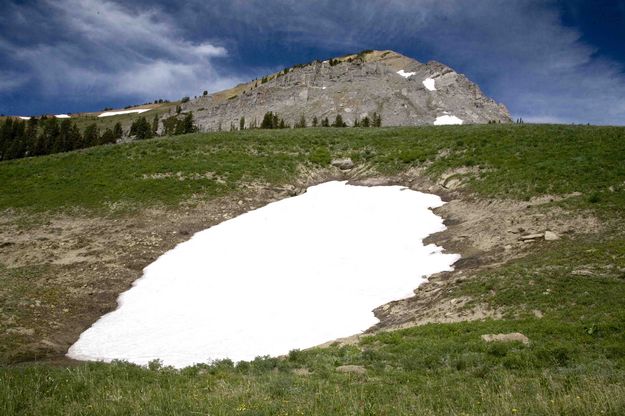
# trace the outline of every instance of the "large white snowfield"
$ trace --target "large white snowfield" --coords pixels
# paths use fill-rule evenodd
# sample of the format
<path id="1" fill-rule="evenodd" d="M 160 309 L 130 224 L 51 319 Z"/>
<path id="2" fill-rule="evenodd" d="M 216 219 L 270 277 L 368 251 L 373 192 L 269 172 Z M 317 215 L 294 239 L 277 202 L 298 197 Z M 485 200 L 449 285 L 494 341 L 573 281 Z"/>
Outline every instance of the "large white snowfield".
<path id="1" fill-rule="evenodd" d="M 434 245 L 423 246 L 422 240 L 430 234 L 444 230 L 443 221 L 429 209 L 443 205 L 440 197 L 395 186 L 352 186 L 342 182 L 328 182 L 310 188 L 304 194 L 273 203 L 202 231 L 163 255 L 145 269 L 144 274 L 129 290 L 120 296 L 118 309 L 100 318 L 69 350 L 68 356 L 80 360 L 126 360 L 140 365 L 159 358 L 164 364 L 180 368 L 217 359 L 248 360 L 257 356 L 286 354 L 293 349 L 303 349 L 366 330 L 377 322 L 371 310 L 385 303 L 410 296 L 427 275 L 451 269 L 459 255 L 443 253 L 441 248 Z"/>

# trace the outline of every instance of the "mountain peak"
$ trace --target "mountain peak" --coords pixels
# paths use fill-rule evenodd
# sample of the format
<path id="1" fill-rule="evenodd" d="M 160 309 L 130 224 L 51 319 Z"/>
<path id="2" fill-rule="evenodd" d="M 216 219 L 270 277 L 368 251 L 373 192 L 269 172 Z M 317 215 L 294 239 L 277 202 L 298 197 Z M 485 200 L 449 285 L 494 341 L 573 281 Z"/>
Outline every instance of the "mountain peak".
<path id="1" fill-rule="evenodd" d="M 306 64 L 300 64 L 235 87 L 231 89 L 201 97 L 184 104 L 183 110 L 194 111 L 196 121 L 203 131 L 237 128 L 244 117 L 246 127 L 258 126 L 265 113 L 270 111 L 279 114 L 288 124 L 293 125 L 304 116 L 309 126 L 312 118 L 333 120 L 338 114 L 351 126 L 364 117 L 372 118 L 373 112 L 382 116 L 383 125 L 390 126 L 502 122 L 510 122 L 510 116 L 506 108 L 483 94 L 478 86 L 442 63 L 431 61 L 425 64 L 391 50 L 366 50 L 358 53 L 346 55 L 322 61 L 316 60 Z"/>

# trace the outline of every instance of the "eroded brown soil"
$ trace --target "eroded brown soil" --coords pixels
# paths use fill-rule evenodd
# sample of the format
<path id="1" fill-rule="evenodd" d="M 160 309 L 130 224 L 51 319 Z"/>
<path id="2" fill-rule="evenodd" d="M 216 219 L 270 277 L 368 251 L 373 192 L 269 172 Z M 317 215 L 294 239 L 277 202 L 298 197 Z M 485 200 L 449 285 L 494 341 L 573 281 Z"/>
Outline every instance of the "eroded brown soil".
<path id="1" fill-rule="evenodd" d="M 364 178 L 353 181 L 361 185 L 400 184 L 415 190 L 437 194 L 447 203 L 433 211 L 443 218 L 447 229 L 427 238 L 423 243 L 440 245 L 448 252 L 461 254 L 462 258 L 455 263 L 453 272 L 445 272 L 430 276 L 427 282 L 416 288 L 413 297 L 388 303 L 375 309 L 374 314 L 381 321 L 367 332 L 397 329 L 429 323 L 443 323 L 501 317 L 501 312 L 480 304 L 467 308 L 467 304 L 471 299 L 466 297 L 452 298 L 449 293 L 454 284 L 470 278 L 482 270 L 495 268 L 512 259 L 521 257 L 549 242 L 542 238 L 525 241 L 520 240 L 523 236 L 551 231 L 561 238 L 567 238 L 575 234 L 597 233 L 601 228 L 600 221 L 589 215 L 574 215 L 550 204 L 574 195 L 562 197 L 542 197 L 526 201 L 517 201 L 479 198 L 463 189 L 461 181 L 454 179 L 457 172 L 450 172 L 441 176 L 440 182 L 431 182 L 419 169 L 413 169 L 400 176 L 392 178 Z"/>

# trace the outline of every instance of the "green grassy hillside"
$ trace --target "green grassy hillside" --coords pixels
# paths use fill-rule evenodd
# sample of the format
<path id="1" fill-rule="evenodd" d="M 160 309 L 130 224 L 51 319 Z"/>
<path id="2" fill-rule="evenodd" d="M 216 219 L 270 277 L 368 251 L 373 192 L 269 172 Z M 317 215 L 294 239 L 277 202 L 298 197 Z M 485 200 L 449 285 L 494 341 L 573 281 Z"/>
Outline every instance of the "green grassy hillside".
<path id="1" fill-rule="evenodd" d="M 271 131 L 255 130 L 231 133 L 196 134 L 173 138 L 163 138 L 127 144 L 97 147 L 74 152 L 0 163 L 0 209 L 18 208 L 30 211 L 60 210 L 68 208 L 100 209 L 111 203 L 120 202 L 139 208 L 155 203 L 175 205 L 194 195 L 214 196 L 232 191 L 245 182 L 285 183 L 294 179 L 299 164 L 316 167 L 328 165 L 331 158 L 347 156 L 382 173 L 396 173 L 414 166 L 427 165 L 427 171 L 433 178 L 449 169 L 466 166 L 479 168 L 479 174 L 471 180 L 470 189 L 484 196 L 524 199 L 539 195 L 578 192 L 584 194 L 576 202 L 579 206 L 618 209 L 624 204 L 625 152 L 625 128 L 545 125 L 487 125 L 481 126 L 363 129 L 304 129 Z"/>
<path id="2" fill-rule="evenodd" d="M 0 209 L 41 222 L 54 215 L 78 211 L 90 216 L 129 215 L 154 205 L 174 210 L 179 204 L 233 194 L 249 183 L 287 184 L 295 180 L 301 167 L 326 168 L 331 158 L 347 156 L 373 173 L 395 174 L 420 165 L 433 180 L 455 168 L 468 167 L 466 198 L 496 198 L 523 201 L 542 195 L 567 195 L 571 197 L 543 206 L 599 218 L 603 224 L 601 233 L 578 235 L 541 245 L 527 255 L 458 282 L 445 300 L 466 296 L 503 312 L 500 320 L 425 325 L 366 337 L 355 345 L 292 352 L 285 358 L 263 358 L 235 364 L 227 360 L 177 371 L 154 363 L 147 369 L 125 363 L 89 363 L 73 364 L 27 363 L 0 367 L 0 414 L 56 415 L 179 414 L 296 415 L 300 414 L 511 415 L 625 415 L 625 128 L 546 125 L 489 125 L 481 126 L 363 129 L 312 129 L 203 134 L 100 147 L 70 153 L 0 163 Z M 483 343 L 481 334 L 519 332 L 529 337 L 530 343 Z M 28 275 L 17 269 L 0 268 L 1 283 L 5 289 L 19 280 L 24 286 Z M 335 370 L 342 365 L 357 365 L 357 373 L 343 373 Z"/>

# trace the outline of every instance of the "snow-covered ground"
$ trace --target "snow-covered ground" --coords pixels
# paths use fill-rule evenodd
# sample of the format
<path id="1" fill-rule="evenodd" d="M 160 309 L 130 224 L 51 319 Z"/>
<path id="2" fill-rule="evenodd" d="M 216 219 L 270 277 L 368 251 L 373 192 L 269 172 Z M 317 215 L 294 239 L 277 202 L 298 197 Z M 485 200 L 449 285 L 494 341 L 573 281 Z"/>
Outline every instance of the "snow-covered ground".
<path id="1" fill-rule="evenodd" d="M 150 111 L 150 109 L 134 109 L 130 110 L 112 111 L 104 112 L 98 115 L 98 117 L 106 117 L 119 115 L 135 113 L 140 113 L 138 114 L 145 112 Z"/>
<path id="2" fill-rule="evenodd" d="M 451 115 L 444 115 L 436 118 L 435 122 L 434 120 L 434 125 L 459 125 L 463 124 L 463 120 L 455 116 Z"/>
<path id="3" fill-rule="evenodd" d="M 427 78 L 422 82 L 425 88 L 431 91 L 436 91 L 435 84 L 435 80 L 431 78 Z"/>
<path id="4" fill-rule="evenodd" d="M 109 361 L 117 358 L 144 365 L 154 359 L 161 359 L 164 364 L 181 367 L 226 357 L 236 360 L 246 360 L 265 355 L 282 355 L 293 349 L 302 349 L 365 330 L 377 322 L 372 312 L 374 308 L 392 300 L 408 297 L 427 275 L 450 269 L 459 256 L 444 253 L 435 245 L 423 246 L 422 239 L 445 228 L 441 219 L 428 209 L 442 205 L 440 197 L 395 186 L 361 187 L 339 182 L 328 182 L 308 189 L 304 194 L 273 203 L 195 234 L 192 238 L 166 253 L 145 269 L 143 277 L 118 299 L 118 309 L 102 317 L 69 349 L 68 356 L 76 359 Z"/>
<path id="5" fill-rule="evenodd" d="M 405 78 L 408 78 L 416 74 L 416 72 L 406 72 L 402 69 L 396 72 L 396 73 Z"/>
<path id="6" fill-rule="evenodd" d="M 70 115 L 66 114 L 58 114 L 53 116 L 56 118 L 59 119 L 64 119 L 71 118 Z"/>

